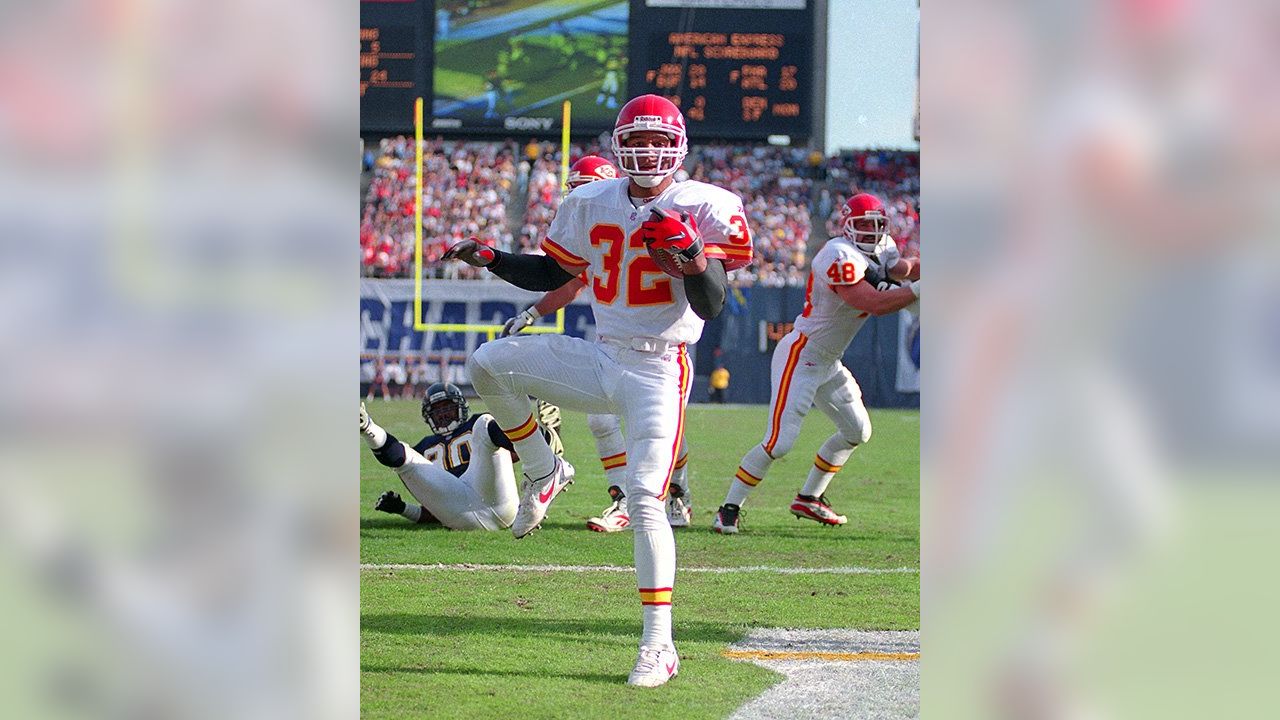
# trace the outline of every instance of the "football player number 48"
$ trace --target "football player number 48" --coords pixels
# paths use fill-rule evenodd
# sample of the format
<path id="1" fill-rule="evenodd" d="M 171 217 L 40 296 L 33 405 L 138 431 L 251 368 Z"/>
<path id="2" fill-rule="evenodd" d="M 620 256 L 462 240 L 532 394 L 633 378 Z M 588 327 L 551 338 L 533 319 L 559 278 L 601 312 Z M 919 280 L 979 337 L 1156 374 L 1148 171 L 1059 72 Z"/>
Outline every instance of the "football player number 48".
<path id="1" fill-rule="evenodd" d="M 832 283 L 851 283 L 857 279 L 857 269 L 853 263 L 845 263 L 833 262 L 826 273 Z"/>

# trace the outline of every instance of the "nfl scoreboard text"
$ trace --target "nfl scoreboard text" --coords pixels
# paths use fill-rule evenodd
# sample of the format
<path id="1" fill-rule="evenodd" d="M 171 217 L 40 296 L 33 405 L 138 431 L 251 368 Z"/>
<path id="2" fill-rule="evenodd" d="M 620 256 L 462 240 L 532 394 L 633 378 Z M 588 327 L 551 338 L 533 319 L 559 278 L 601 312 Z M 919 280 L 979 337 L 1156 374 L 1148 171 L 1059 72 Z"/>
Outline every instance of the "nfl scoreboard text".
<path id="1" fill-rule="evenodd" d="M 632 23 L 633 95 L 648 92 L 668 97 L 683 110 L 692 137 L 760 140 L 774 133 L 807 139 L 812 128 L 811 97 L 813 58 L 813 12 L 809 3 L 718 0 L 632 0 L 633 15 L 642 4 L 645 23 Z"/>
<path id="2" fill-rule="evenodd" d="M 430 92 L 431 27 L 428 20 L 432 3 L 428 0 L 360 0 L 360 122 L 362 132 L 403 132 L 412 130 L 414 99 Z"/>

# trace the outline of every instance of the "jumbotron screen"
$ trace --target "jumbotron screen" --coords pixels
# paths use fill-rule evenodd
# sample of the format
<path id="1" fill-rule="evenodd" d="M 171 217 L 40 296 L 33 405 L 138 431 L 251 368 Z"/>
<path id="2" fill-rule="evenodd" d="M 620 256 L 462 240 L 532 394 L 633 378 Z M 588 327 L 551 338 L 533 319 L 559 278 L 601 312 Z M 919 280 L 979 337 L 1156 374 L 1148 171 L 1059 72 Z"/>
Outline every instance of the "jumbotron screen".
<path id="1" fill-rule="evenodd" d="M 372 0 L 361 1 L 361 110 L 363 132 L 411 132 L 413 97 L 428 98 L 427 133 L 549 135 L 560 128 L 563 100 L 572 102 L 572 128 L 576 134 L 611 129 L 621 104 L 634 95 L 650 92 L 671 98 L 684 112 L 694 138 L 762 139 L 774 133 L 804 139 L 811 133 L 813 10 L 809 0 Z"/>

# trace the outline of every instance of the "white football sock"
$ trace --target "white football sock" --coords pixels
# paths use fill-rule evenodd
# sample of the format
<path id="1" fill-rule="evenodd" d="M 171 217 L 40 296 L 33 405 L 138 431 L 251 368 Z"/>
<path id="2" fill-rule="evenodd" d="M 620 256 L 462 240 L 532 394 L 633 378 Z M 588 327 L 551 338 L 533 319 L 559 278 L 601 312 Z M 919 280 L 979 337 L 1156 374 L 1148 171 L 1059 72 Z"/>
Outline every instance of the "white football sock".
<path id="1" fill-rule="evenodd" d="M 676 558 L 674 536 L 666 517 L 664 504 L 651 495 L 640 493 L 640 497 L 629 497 L 629 513 L 634 535 L 634 559 L 638 585 L 643 606 L 644 627 L 641 645 L 652 646 L 667 646 L 672 644 L 671 592 L 674 582 Z"/>
<path id="2" fill-rule="evenodd" d="M 587 414 L 588 427 L 592 434 L 606 476 L 607 486 L 616 486 L 625 490 L 627 466 L 626 459 L 626 445 L 617 416 L 600 414 Z"/>
<path id="3" fill-rule="evenodd" d="M 750 493 L 765 477 L 773 461 L 761 445 L 757 444 L 744 456 L 725 499 L 725 504 L 733 504 L 741 506 Z"/>
<path id="4" fill-rule="evenodd" d="M 831 436 L 821 447 L 815 457 L 814 465 L 810 470 L 809 474 L 800 494 L 819 498 L 825 491 L 835 475 L 842 467 L 851 455 L 856 446 L 851 445 L 838 433 Z"/>
<path id="5" fill-rule="evenodd" d="M 513 440 L 514 445 L 522 463 L 522 472 L 534 480 L 538 480 L 544 478 L 556 468 L 556 457 L 540 431 L 535 430 L 531 435 L 519 441 Z"/>
<path id="6" fill-rule="evenodd" d="M 615 486 L 621 489 L 626 487 L 626 474 L 627 468 L 625 463 L 619 466 L 605 470 L 606 482 L 606 487 Z"/>

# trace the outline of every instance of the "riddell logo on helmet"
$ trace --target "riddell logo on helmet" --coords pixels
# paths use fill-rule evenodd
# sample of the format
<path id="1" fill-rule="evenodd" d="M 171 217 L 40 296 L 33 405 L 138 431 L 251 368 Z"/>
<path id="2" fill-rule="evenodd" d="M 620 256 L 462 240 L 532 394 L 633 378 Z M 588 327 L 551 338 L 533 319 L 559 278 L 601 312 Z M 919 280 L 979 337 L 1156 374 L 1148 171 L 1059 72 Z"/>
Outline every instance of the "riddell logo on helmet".
<path id="1" fill-rule="evenodd" d="M 637 116 L 633 121 L 635 126 L 642 127 L 651 125 L 656 127 L 663 124 L 663 118 L 660 116 L 653 116 L 645 115 L 643 116 Z"/>

